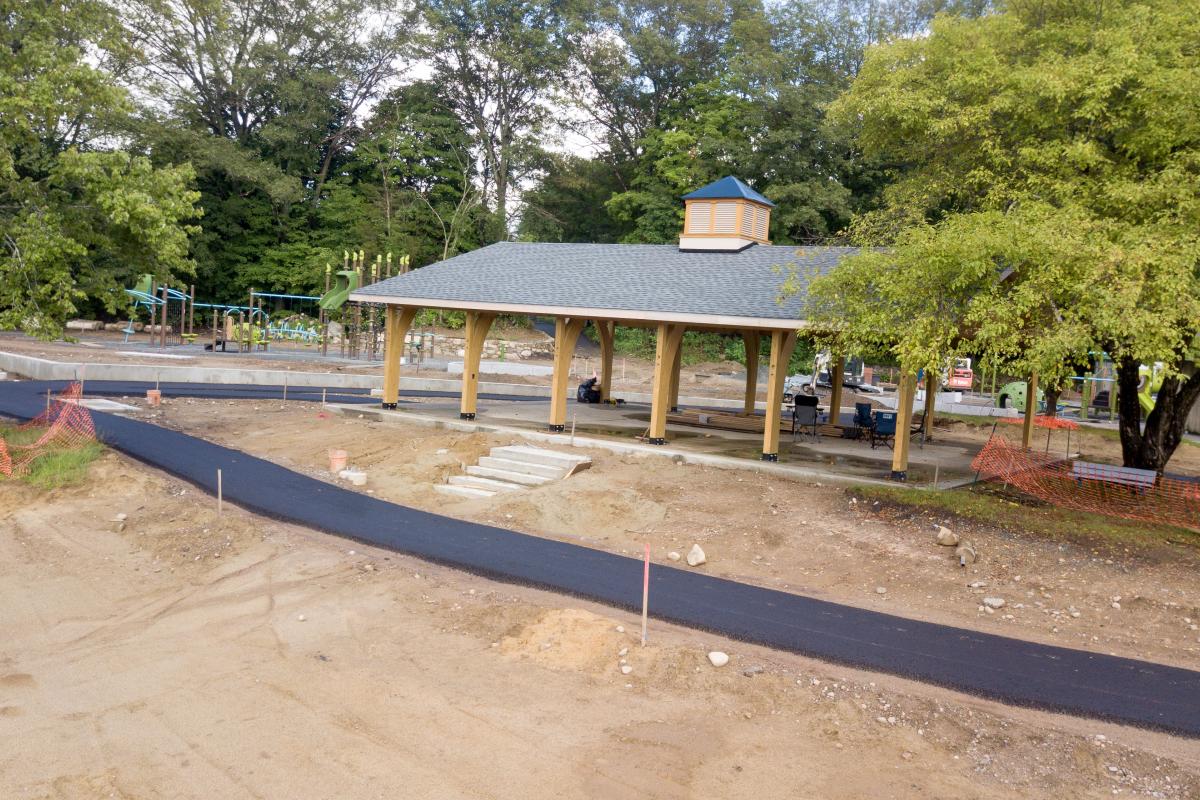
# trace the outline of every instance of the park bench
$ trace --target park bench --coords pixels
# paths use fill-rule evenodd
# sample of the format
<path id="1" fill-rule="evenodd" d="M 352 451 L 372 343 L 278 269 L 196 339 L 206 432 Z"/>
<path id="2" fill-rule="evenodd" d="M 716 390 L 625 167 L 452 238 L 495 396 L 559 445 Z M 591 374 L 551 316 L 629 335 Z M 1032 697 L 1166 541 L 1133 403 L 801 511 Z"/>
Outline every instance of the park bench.
<path id="1" fill-rule="evenodd" d="M 1080 486 L 1084 480 L 1091 480 L 1127 486 L 1139 493 L 1143 493 L 1156 483 L 1157 475 L 1155 471 L 1081 461 L 1074 461 L 1072 465 L 1072 477 Z"/>

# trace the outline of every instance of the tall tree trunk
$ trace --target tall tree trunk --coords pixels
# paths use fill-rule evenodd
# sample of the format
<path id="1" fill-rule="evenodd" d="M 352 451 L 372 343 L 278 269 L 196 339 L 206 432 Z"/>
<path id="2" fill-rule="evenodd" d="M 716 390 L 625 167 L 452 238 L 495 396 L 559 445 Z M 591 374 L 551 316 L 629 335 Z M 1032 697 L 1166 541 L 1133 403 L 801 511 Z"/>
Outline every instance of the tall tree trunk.
<path id="1" fill-rule="evenodd" d="M 1185 377 L 1175 376 L 1166 378 L 1159 389 L 1154 407 L 1146 418 L 1144 428 L 1141 423 L 1142 410 L 1138 397 L 1138 388 L 1140 383 L 1139 362 L 1125 357 L 1117 366 L 1119 424 L 1124 466 L 1153 470 L 1161 473 L 1181 441 L 1187 416 L 1200 395 L 1200 369 Z"/>
<path id="2" fill-rule="evenodd" d="M 1052 387 L 1048 386 L 1044 391 L 1044 410 L 1045 416 L 1052 418 L 1057 417 L 1057 404 L 1061 394 L 1061 388 L 1057 386 Z"/>

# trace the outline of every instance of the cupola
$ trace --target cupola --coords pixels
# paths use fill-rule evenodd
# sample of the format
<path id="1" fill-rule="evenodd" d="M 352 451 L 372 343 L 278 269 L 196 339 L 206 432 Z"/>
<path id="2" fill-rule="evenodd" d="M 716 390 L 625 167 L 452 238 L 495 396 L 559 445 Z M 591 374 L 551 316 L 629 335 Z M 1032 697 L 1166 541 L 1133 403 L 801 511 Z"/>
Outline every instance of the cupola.
<path id="1" fill-rule="evenodd" d="M 683 196 L 685 204 L 685 222 L 679 245 L 680 250 L 736 252 L 755 244 L 769 244 L 768 236 L 770 211 L 776 205 L 736 177 L 728 176 Z"/>

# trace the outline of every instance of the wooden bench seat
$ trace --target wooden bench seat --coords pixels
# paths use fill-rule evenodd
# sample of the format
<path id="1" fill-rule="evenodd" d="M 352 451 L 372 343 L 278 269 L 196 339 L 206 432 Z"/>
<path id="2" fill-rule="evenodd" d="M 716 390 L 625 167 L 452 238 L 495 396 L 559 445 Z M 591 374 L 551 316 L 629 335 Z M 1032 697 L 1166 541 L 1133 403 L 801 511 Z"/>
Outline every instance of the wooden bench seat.
<path id="1" fill-rule="evenodd" d="M 1093 480 L 1131 487 L 1140 493 L 1151 487 L 1156 483 L 1157 475 L 1155 471 L 1081 461 L 1073 461 L 1072 466 L 1072 476 L 1080 485 L 1085 480 Z"/>

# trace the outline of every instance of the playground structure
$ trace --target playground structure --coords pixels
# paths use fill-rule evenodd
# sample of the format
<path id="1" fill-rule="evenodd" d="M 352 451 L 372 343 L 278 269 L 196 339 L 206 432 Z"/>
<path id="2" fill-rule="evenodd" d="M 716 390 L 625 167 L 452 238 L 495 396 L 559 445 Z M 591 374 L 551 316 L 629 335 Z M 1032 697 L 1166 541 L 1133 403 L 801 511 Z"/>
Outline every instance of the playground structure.
<path id="1" fill-rule="evenodd" d="M 126 343 L 139 330 L 138 313 L 145 313 L 149 320 L 145 328 L 152 344 L 166 349 L 169 340 L 177 344 L 195 344 L 201 337 L 195 325 L 207 328 L 210 340 L 205 349 L 226 351 L 231 343 L 241 352 L 270 349 L 273 343 L 285 342 L 319 350 L 320 356 L 327 356 L 330 342 L 337 342 L 339 355 L 344 358 L 375 360 L 382 348 L 383 320 L 375 304 L 349 301 L 350 294 L 367 282 L 374 282 L 409 271 L 411 256 L 404 255 L 394 261 L 391 253 L 376 255 L 372 262 L 362 250 L 343 252 L 343 268 L 335 273 L 328 262 L 325 268 L 325 291 L 321 296 L 261 291 L 250 287 L 247 305 L 196 302 L 194 285 L 183 290 L 157 283 L 150 274 L 141 275 L 136 286 L 124 290 L 132 301 L 129 321 L 123 331 Z M 316 316 L 292 310 L 292 304 L 310 304 L 316 309 Z"/>
<path id="2" fill-rule="evenodd" d="M 1105 353 L 1095 352 L 1089 354 L 1093 363 L 1084 374 L 1072 376 L 1069 380 L 1073 386 L 1077 387 L 1080 394 L 1080 420 L 1086 420 L 1093 417 L 1100 419 L 1105 413 L 1109 422 L 1116 421 L 1118 396 L 1115 366 Z M 1138 400 L 1143 412 L 1148 414 L 1154 407 L 1156 394 L 1161 387 L 1164 377 L 1164 369 L 1161 363 L 1139 366 L 1140 381 L 1138 389 Z M 1026 381 L 1013 381 L 993 391 L 996 407 L 1003 408 L 1011 406 L 1021 408 L 1026 406 Z M 1037 397 L 1038 408 L 1044 408 L 1045 402 L 1043 392 L 1039 391 Z"/>

